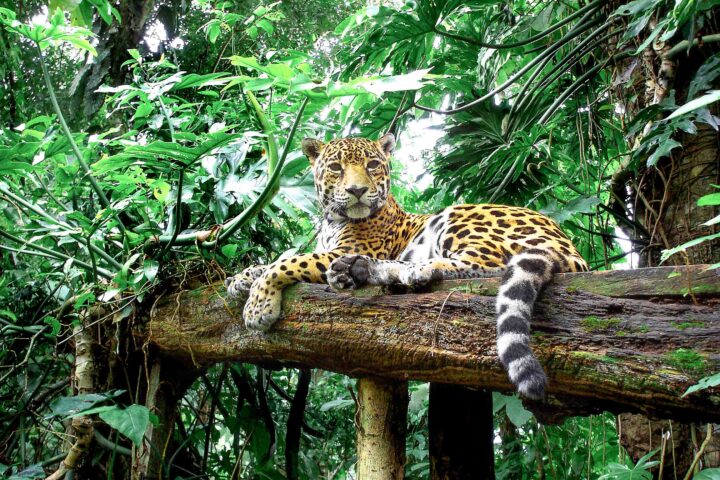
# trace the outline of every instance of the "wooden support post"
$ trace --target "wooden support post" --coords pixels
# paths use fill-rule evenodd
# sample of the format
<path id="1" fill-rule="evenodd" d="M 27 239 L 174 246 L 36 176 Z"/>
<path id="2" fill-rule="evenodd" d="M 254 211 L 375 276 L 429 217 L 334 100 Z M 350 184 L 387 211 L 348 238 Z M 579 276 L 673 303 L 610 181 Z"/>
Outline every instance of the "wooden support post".
<path id="1" fill-rule="evenodd" d="M 408 400 L 407 382 L 365 377 L 358 380 L 358 402 L 356 418 L 357 438 L 357 480 L 399 480 L 404 478 L 405 454 L 405 440 Z"/>
<path id="2" fill-rule="evenodd" d="M 494 465 L 492 392 L 478 390 L 470 390 L 462 386 L 430 383 L 429 428 L 431 480 L 478 479 L 476 480 L 494 479 Z"/>

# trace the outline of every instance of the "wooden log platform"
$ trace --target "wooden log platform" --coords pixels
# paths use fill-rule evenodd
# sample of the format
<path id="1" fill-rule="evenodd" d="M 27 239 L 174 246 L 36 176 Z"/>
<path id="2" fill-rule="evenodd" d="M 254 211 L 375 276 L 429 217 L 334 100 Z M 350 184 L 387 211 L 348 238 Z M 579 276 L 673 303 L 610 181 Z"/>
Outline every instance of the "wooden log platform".
<path id="1" fill-rule="evenodd" d="M 300 284 L 287 290 L 284 299 L 285 318 L 265 335 L 243 330 L 231 342 L 220 338 L 228 324 L 241 321 L 242 300 L 227 300 L 221 284 L 165 296 L 157 301 L 141 334 L 169 358 L 197 366 L 226 360 L 319 368 L 358 377 L 371 376 L 400 380 L 420 380 L 511 392 L 512 388 L 497 358 L 495 344 L 494 299 L 499 283 L 498 276 L 479 280 L 443 282 L 422 293 L 389 294 L 375 287 L 339 294 L 325 285 Z M 533 347 L 548 373 L 550 400 L 540 410 L 560 415 L 593 413 L 598 411 L 633 412 L 685 421 L 720 421 L 720 389 L 714 388 L 682 397 L 686 389 L 702 377 L 720 371 L 720 271 L 695 266 L 556 275 L 553 284 L 543 293 L 533 319 Z"/>

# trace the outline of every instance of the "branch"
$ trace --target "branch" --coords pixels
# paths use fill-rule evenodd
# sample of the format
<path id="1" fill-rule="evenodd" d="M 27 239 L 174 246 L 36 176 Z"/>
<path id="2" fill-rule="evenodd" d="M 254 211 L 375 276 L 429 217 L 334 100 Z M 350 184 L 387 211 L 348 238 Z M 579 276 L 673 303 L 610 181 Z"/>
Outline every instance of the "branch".
<path id="1" fill-rule="evenodd" d="M 102 207 L 109 210 L 118 223 L 118 227 L 123 234 L 125 233 L 125 227 L 118 215 L 111 207 L 110 203 L 104 192 L 97 181 L 94 177 L 88 165 L 82 155 L 75 141 L 59 106 L 55 93 L 40 45 L 36 43 L 43 76 L 48 92 L 50 99 L 63 131 L 80 166 L 91 185 L 92 189 L 97 195 Z"/>
<path id="2" fill-rule="evenodd" d="M 29 247 L 39 252 L 44 256 L 58 260 L 72 260 L 74 264 L 91 272 L 94 271 L 93 266 L 75 258 L 62 253 L 22 239 L 11 234 L 3 230 L 0 230 L 0 237 L 3 237 L 9 240 L 20 244 L 25 247 Z M 108 279 L 112 279 L 115 275 L 111 272 L 102 268 L 97 268 L 97 272 L 102 276 Z M 24 253 L 25 249 L 18 249 L 17 253 Z M 4 249 L 11 250 L 16 250 L 12 249 L 3 247 Z"/>
<path id="3" fill-rule="evenodd" d="M 352 294 L 338 294 L 323 285 L 301 284 L 286 291 L 284 304 L 285 318 L 266 335 L 244 332 L 230 343 L 220 338 L 227 325 L 241 321 L 242 302 L 226 301 L 220 284 L 159 299 L 148 324 L 148 340 L 175 361 L 204 364 L 226 361 L 299 365 L 342 373 L 355 377 L 371 375 L 392 379 L 429 381 L 508 391 L 513 390 L 497 358 L 494 304 L 500 277 L 479 280 L 442 282 L 427 293 L 384 295 L 377 289 L 364 289 Z M 720 334 L 720 313 L 711 303 L 720 297 L 720 277 L 717 271 L 704 271 L 704 265 L 557 275 L 537 306 L 533 322 L 533 345 L 549 376 L 549 393 L 576 414 L 607 410 L 616 412 L 633 411 L 685 420 L 720 421 L 720 391 L 705 390 L 681 399 L 682 392 L 709 373 L 720 370 L 717 339 Z M 706 305 L 691 305 L 684 297 L 689 287 Z M 563 411 L 554 404 L 551 411 Z"/>
<path id="4" fill-rule="evenodd" d="M 594 19 L 587 23 L 583 23 L 567 33 L 542 53 L 529 62 L 509 78 L 502 84 L 479 98 L 458 107 L 447 110 L 436 109 L 416 104 L 414 106 L 421 110 L 433 113 L 446 115 L 458 113 L 474 107 L 489 99 L 510 87 L 527 72 L 535 66 L 541 63 L 547 58 L 554 55 L 561 47 L 573 40 L 589 29 L 602 23 L 602 19 Z"/>
<path id="5" fill-rule="evenodd" d="M 481 48 L 496 49 L 510 49 L 530 44 L 545 37 L 559 29 L 573 20 L 591 10 L 593 14 L 599 10 L 597 6 L 601 3 L 596 0 L 578 10 L 564 19 L 552 25 L 545 30 L 523 40 L 510 43 L 487 43 L 468 37 L 441 30 L 437 26 L 433 28 L 436 34 L 468 43 Z"/>
<path id="6" fill-rule="evenodd" d="M 674 46 L 661 57 L 664 59 L 672 59 L 678 56 L 683 52 L 687 52 L 691 48 L 701 46 L 706 43 L 715 43 L 720 42 L 720 34 L 710 34 L 712 35 L 707 35 L 700 38 L 695 38 L 692 42 L 692 46 L 688 40 L 683 40 Z"/>
<path id="7" fill-rule="evenodd" d="M 73 227 L 57 218 L 44 210 L 37 205 L 28 201 L 22 197 L 15 194 L 3 185 L 0 185 L 0 194 L 10 198 L 14 202 L 19 204 L 53 224 L 68 232 L 72 238 L 80 242 L 84 242 L 88 240 L 80 234 L 81 229 L 78 227 Z M 94 252 L 100 256 L 111 265 L 118 270 L 122 269 L 122 265 L 103 250 L 96 246 L 88 242 L 88 247 L 90 256 Z"/>
<path id="8" fill-rule="evenodd" d="M 217 230 L 206 230 L 173 236 L 165 235 L 158 237 L 157 242 L 162 243 L 170 242 L 175 245 L 197 244 L 204 248 L 215 248 L 219 242 L 221 243 L 252 219 L 270 202 L 279 189 L 279 184 L 283 166 L 291 147 L 292 141 L 305 108 L 310 98 L 306 96 L 298 110 L 296 117 L 287 137 L 282 153 L 278 159 L 276 149 L 270 147 L 275 141 L 271 130 L 264 131 L 268 137 L 268 165 L 275 165 L 263 190 L 257 197 L 251 206 L 219 228 L 220 233 L 215 240 L 205 240 L 214 234 Z"/>

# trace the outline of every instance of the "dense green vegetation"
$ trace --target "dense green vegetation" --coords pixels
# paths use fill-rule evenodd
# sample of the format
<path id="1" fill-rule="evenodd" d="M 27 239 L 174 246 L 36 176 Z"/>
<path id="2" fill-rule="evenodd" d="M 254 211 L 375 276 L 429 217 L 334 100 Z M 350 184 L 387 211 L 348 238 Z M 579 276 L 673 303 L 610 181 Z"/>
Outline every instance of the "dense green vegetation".
<path id="1" fill-rule="evenodd" d="M 100 438 L 75 478 L 115 478 L 129 474 L 128 448 L 139 443 L 154 415 L 138 401 L 144 393 L 143 348 L 130 333 L 160 294 L 219 280 L 249 264 L 270 262 L 283 253 L 312 250 L 317 213 L 308 162 L 299 149 L 302 137 L 379 136 L 390 130 L 398 134 L 399 146 L 394 165 L 394 194 L 408 211 L 430 212 L 456 202 L 494 202 L 530 206 L 558 220 L 595 269 L 614 268 L 640 253 L 642 265 L 656 265 L 664 249 L 668 261 L 716 263 L 718 193 L 713 193 L 710 172 L 687 200 L 693 238 L 665 229 L 671 196 L 685 198 L 668 186 L 687 141 L 718 125 L 717 1 L 636 0 L 630 3 L 425 0 L 369 6 L 357 1 L 264 2 L 247 0 L 175 2 L 89 0 L 0 2 L 0 272 L 0 477 L 43 478 L 64 458 L 67 417 L 88 408 L 98 408 Z M 301 449 L 292 478 L 352 478 L 354 460 L 353 379 L 325 372 L 272 371 L 249 365 L 219 365 L 204 372 L 182 398 L 171 450 L 162 453 L 165 473 L 177 478 L 286 478 L 289 405 L 299 384 L 310 381 Z M 497 478 L 650 478 L 647 470 L 658 463 L 652 455 L 634 463 L 619 445 L 615 417 L 609 414 L 570 419 L 560 426 L 541 426 L 515 397 L 495 396 Z M 427 384 L 413 384 L 410 405 L 407 478 L 428 478 L 427 429 Z M 108 363 L 98 366 L 95 396 L 73 396 L 70 379 L 81 324 L 96 336 L 95 355 Z M 665 87 L 665 62 L 684 65 Z M 705 257 L 692 257 L 694 244 L 706 249 Z M 707 470 L 694 478 L 716 478 Z M 648 50 L 657 57 L 643 65 Z M 718 385 L 714 376 L 703 387 Z"/>

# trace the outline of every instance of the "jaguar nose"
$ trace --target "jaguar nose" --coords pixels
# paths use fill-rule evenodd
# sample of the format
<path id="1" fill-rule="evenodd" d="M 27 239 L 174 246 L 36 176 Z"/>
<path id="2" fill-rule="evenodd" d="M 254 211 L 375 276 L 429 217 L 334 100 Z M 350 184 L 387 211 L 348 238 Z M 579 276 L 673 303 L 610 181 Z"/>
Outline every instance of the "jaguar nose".
<path id="1" fill-rule="evenodd" d="M 359 200 L 366 191 L 367 193 L 368 187 L 354 186 L 353 186 L 345 188 L 347 192 L 353 195 Z"/>

